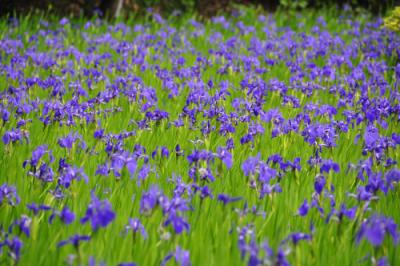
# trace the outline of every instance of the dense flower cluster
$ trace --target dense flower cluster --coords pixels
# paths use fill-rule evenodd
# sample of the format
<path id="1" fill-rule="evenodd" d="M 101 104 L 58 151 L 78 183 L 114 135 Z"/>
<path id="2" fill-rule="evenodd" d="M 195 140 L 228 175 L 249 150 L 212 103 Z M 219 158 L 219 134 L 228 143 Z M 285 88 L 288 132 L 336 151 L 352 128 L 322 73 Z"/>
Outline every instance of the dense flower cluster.
<path id="1" fill-rule="evenodd" d="M 353 19 L 345 10 L 339 18 L 308 21 L 301 16 L 292 19 L 297 23 L 286 27 L 278 17 L 258 15 L 248 10 L 226 17 L 215 17 L 204 23 L 184 18 L 180 26 L 151 12 L 142 22 L 111 24 L 96 18 L 83 24 L 64 19 L 57 22 L 39 19 L 33 28 L 29 20 L 0 28 L 0 132 L 2 139 L 0 195 L 0 261 L 33 265 L 84 264 L 139 265 L 169 265 L 173 262 L 185 266 L 201 264 L 226 265 L 288 265 L 335 264 L 354 265 L 366 259 L 378 265 L 400 264 L 397 247 L 400 217 L 398 212 L 400 143 L 400 36 L 382 27 L 381 19 Z M 328 255 L 339 250 L 335 247 L 342 247 L 343 256 Z"/>

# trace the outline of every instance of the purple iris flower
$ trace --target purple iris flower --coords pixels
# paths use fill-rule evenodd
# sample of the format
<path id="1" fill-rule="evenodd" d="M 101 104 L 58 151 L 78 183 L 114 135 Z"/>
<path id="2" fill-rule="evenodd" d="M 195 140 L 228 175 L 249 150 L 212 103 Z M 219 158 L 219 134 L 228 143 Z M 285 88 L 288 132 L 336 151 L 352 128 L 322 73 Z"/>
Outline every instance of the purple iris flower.
<path id="1" fill-rule="evenodd" d="M 243 198 L 241 197 L 232 197 L 226 194 L 220 194 L 217 196 L 217 200 L 222 202 L 225 205 L 229 203 L 235 202 L 238 201 L 239 201 Z"/>
<path id="2" fill-rule="evenodd" d="M 322 160 L 321 166 L 320 168 L 320 172 L 321 174 L 325 172 L 328 173 L 331 169 L 335 172 L 337 173 L 341 170 L 340 169 L 339 165 L 331 160 Z"/>
<path id="3" fill-rule="evenodd" d="M 80 235 L 76 234 L 65 240 L 61 241 L 57 244 L 57 247 L 61 247 L 66 245 L 69 244 L 73 245 L 76 248 L 74 249 L 78 249 L 81 242 L 86 242 L 90 240 L 90 236 L 86 235 Z"/>
<path id="4" fill-rule="evenodd" d="M 83 224 L 89 221 L 91 222 L 92 229 L 95 231 L 99 229 L 99 227 L 105 227 L 112 222 L 115 218 L 115 214 L 112 209 L 111 203 L 107 200 L 102 200 L 104 201 L 99 200 L 95 195 L 93 191 L 91 197 L 92 199 L 87 209 L 85 216 L 81 219 L 81 223 Z"/>
<path id="5" fill-rule="evenodd" d="M 15 220 L 9 228 L 8 230 L 10 234 L 11 233 L 14 227 L 18 227 L 22 233 L 23 232 L 26 236 L 30 237 L 30 230 L 32 219 L 29 217 L 25 215 L 21 215 L 23 216 L 19 219 Z"/>
<path id="6" fill-rule="evenodd" d="M 294 233 L 292 233 L 288 235 L 289 236 L 280 243 L 282 244 L 288 242 L 286 241 L 290 241 L 295 245 L 297 245 L 299 241 L 304 240 L 308 241 L 312 240 L 312 236 L 313 235 L 304 233 L 298 232 Z"/>
<path id="7" fill-rule="evenodd" d="M 189 231 L 190 227 L 189 223 L 182 217 L 178 215 L 177 215 L 176 211 L 170 211 L 166 220 L 164 223 L 165 226 L 167 226 L 171 224 L 174 229 L 175 233 L 180 234 L 184 231 Z"/>
<path id="8" fill-rule="evenodd" d="M 155 208 L 158 203 L 160 197 L 164 196 L 163 195 L 160 189 L 156 186 L 152 186 L 147 192 L 143 194 L 140 203 L 140 212 L 142 213 L 146 213 L 150 212 L 153 208 Z"/>
<path id="9" fill-rule="evenodd" d="M 18 261 L 20 258 L 21 254 L 21 250 L 23 246 L 23 242 L 16 236 L 15 236 L 11 239 L 7 238 L 9 237 L 7 235 L 6 238 L 3 242 L 0 242 L 0 252 L 3 246 L 7 246 L 9 250 L 9 256 L 16 261 Z"/>
<path id="10" fill-rule="evenodd" d="M 306 216 L 309 210 L 309 205 L 307 201 L 308 200 L 304 200 L 304 201 L 300 207 L 299 207 L 298 211 L 298 215 L 302 216 Z"/>
<path id="11" fill-rule="evenodd" d="M 315 192 L 318 192 L 316 193 L 321 194 L 322 191 L 326 183 L 326 181 L 325 177 L 321 175 L 317 175 L 316 179 L 315 177 L 314 186 Z"/>
<path id="12" fill-rule="evenodd" d="M 23 165 L 24 169 L 28 163 L 34 168 L 37 166 L 41 158 L 47 153 L 51 154 L 50 155 L 50 160 L 52 163 L 53 159 L 50 149 L 49 151 L 47 145 L 40 145 L 32 152 L 30 160 L 24 161 Z"/>
<path id="13" fill-rule="evenodd" d="M 256 171 L 257 165 L 259 164 L 260 160 L 260 154 L 259 154 L 255 157 L 250 157 L 243 163 L 241 167 L 243 172 L 244 172 L 245 176 L 254 175 Z"/>
<path id="14" fill-rule="evenodd" d="M 138 232 L 142 235 L 144 239 L 146 239 L 148 235 L 143 225 L 138 218 L 130 218 L 128 223 L 125 227 L 125 234 L 127 234 L 131 229 L 134 233 Z"/>
<path id="15" fill-rule="evenodd" d="M 387 234 L 391 236 L 394 244 L 398 244 L 400 237 L 399 232 L 397 228 L 397 224 L 390 218 L 383 216 L 378 215 L 374 214 L 363 222 L 357 234 L 356 240 L 358 244 L 363 238 L 364 238 L 370 242 L 373 246 L 377 247 L 382 245 L 385 235 Z"/>
<path id="16" fill-rule="evenodd" d="M 9 131 L 7 131 L 5 132 L 2 138 L 3 143 L 7 145 L 8 144 L 11 142 L 13 143 L 19 141 L 20 141 L 24 138 L 28 139 L 28 133 L 24 132 L 19 129 L 13 129 Z"/>
<path id="17" fill-rule="evenodd" d="M 59 171 L 60 175 L 58 178 L 58 184 L 66 188 L 69 188 L 73 180 L 77 180 L 78 181 L 82 179 L 87 183 L 89 181 L 87 176 L 84 172 L 82 168 L 80 168 L 74 167 L 60 160 L 59 167 Z"/>
<path id="18" fill-rule="evenodd" d="M 165 266 L 168 261 L 173 258 L 175 258 L 176 263 L 181 266 L 190 266 L 192 265 L 190 261 L 190 255 L 189 251 L 185 250 L 184 250 L 178 246 L 177 246 L 175 251 L 170 253 L 162 260 L 161 265 L 161 266 Z"/>
<path id="19" fill-rule="evenodd" d="M 17 193 L 16 187 L 8 185 L 8 184 L 5 183 L 0 186 L 0 206 L 5 202 L 7 202 L 8 205 L 14 206 L 19 204 L 20 200 L 20 198 Z"/>
<path id="20" fill-rule="evenodd" d="M 38 205 L 35 203 L 30 203 L 32 204 L 27 204 L 27 208 L 32 211 L 35 216 L 40 212 L 38 211 L 46 211 L 51 210 L 51 207 L 46 205 Z"/>
<path id="21" fill-rule="evenodd" d="M 60 219 L 66 224 L 71 224 L 75 219 L 75 215 L 66 205 L 62 210 L 59 215 Z"/>
<path id="22" fill-rule="evenodd" d="M 218 147 L 217 152 L 218 156 L 224 163 L 229 170 L 231 168 L 233 163 L 232 162 L 232 155 L 226 148 L 222 147 Z"/>
<path id="23" fill-rule="evenodd" d="M 64 137 L 58 139 L 58 143 L 60 147 L 68 149 L 72 149 L 74 143 L 78 140 L 80 140 L 80 147 L 83 149 L 87 148 L 86 147 L 86 143 L 83 141 L 82 136 L 77 133 L 71 133 Z"/>

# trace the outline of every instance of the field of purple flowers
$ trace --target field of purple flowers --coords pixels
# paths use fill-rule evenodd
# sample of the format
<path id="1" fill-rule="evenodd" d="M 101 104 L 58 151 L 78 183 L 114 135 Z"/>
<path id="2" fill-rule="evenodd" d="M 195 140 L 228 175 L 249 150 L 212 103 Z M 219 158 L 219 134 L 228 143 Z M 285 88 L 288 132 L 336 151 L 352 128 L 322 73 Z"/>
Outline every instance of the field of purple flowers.
<path id="1" fill-rule="evenodd" d="M 382 26 L 381 19 L 334 10 L 313 12 L 307 15 L 263 14 L 253 9 L 244 9 L 234 15 L 216 17 L 204 22 L 183 16 L 166 19 L 150 13 L 143 18 L 112 23 L 96 19 L 88 21 L 32 15 L 18 20 L 0 20 L 0 205 L 0 265 L 251 265 L 400 265 L 399 232 L 400 214 L 400 122 L 400 37 Z"/>

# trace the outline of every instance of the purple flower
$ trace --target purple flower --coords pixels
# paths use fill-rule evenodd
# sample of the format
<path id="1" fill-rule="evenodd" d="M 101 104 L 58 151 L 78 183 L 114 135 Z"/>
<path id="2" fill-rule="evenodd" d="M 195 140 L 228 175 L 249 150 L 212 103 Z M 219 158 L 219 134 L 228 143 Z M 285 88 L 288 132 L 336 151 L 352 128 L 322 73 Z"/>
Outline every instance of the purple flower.
<path id="1" fill-rule="evenodd" d="M 140 233 L 143 237 L 145 240 L 147 237 L 147 233 L 143 225 L 138 218 L 133 218 L 135 219 L 129 218 L 129 222 L 125 227 L 125 234 L 127 234 L 129 230 L 131 230 L 135 233 L 139 231 Z"/>
<path id="2" fill-rule="evenodd" d="M 264 198 L 265 195 L 269 195 L 274 192 L 279 193 L 283 192 L 282 191 L 282 189 L 279 183 L 272 185 L 268 184 L 270 183 L 265 183 L 261 185 L 263 186 L 262 187 L 260 193 L 260 197 L 261 199 Z"/>
<path id="3" fill-rule="evenodd" d="M 317 175 L 314 182 L 314 186 L 315 192 L 318 192 L 316 193 L 321 194 L 322 191 L 326 183 L 326 181 L 325 177 L 321 175 Z"/>
<path id="4" fill-rule="evenodd" d="M 65 17 L 63 18 L 59 21 L 59 23 L 62 27 L 63 26 L 70 23 L 69 19 Z"/>
<path id="5" fill-rule="evenodd" d="M 175 253 L 174 255 L 175 259 L 179 265 L 184 266 L 190 266 L 191 264 L 190 260 L 190 256 L 189 251 L 184 250 L 182 249 L 178 246 L 176 249 Z"/>
<path id="6" fill-rule="evenodd" d="M 226 148 L 222 147 L 218 147 L 217 150 L 218 157 L 222 160 L 228 169 L 230 169 L 232 166 L 232 155 Z"/>
<path id="7" fill-rule="evenodd" d="M 14 236 L 14 238 L 10 240 L 8 237 L 1 243 L 0 244 L 0 253 L 1 251 L 2 246 L 7 246 L 9 250 L 9 256 L 16 261 L 20 260 L 21 250 L 23 246 L 23 242 L 16 236 Z"/>
<path id="8" fill-rule="evenodd" d="M 184 152 L 181 148 L 179 144 L 177 144 L 175 148 L 176 157 L 177 156 L 183 156 L 184 154 Z"/>
<path id="9" fill-rule="evenodd" d="M 107 164 L 102 164 L 98 165 L 96 170 L 95 175 L 99 175 L 108 176 L 110 172 L 110 170 L 108 164 L 106 163 Z"/>
<path id="10" fill-rule="evenodd" d="M 200 178 L 200 180 L 203 180 L 213 182 L 215 181 L 215 178 L 210 168 L 200 168 L 198 172 L 199 172 Z"/>
<path id="11" fill-rule="evenodd" d="M 277 174 L 277 171 L 274 169 L 269 167 L 264 163 L 260 163 L 259 170 L 259 180 L 263 183 L 269 183 L 271 179 L 275 178 Z"/>
<path id="12" fill-rule="evenodd" d="M 369 192 L 373 193 L 375 195 L 380 190 L 384 191 L 386 195 L 388 191 L 388 190 L 382 177 L 381 173 L 371 173 L 368 179 L 368 183 L 365 187 L 365 189 Z"/>
<path id="13" fill-rule="evenodd" d="M 368 151 L 370 151 L 374 149 L 376 144 L 379 142 L 380 137 L 379 132 L 377 128 L 373 126 L 368 126 L 364 134 L 365 149 Z"/>
<path id="14" fill-rule="evenodd" d="M 151 154 L 152 159 L 154 159 L 158 152 L 159 147 L 157 146 L 153 152 Z"/>
<path id="15" fill-rule="evenodd" d="M 260 159 L 260 154 L 259 154 L 255 157 L 250 157 L 244 162 L 243 163 L 241 167 L 243 172 L 244 172 L 245 176 L 254 175 L 256 172 L 256 168 L 259 163 Z"/>
<path id="16" fill-rule="evenodd" d="M 20 200 L 20 197 L 18 196 L 16 188 L 5 183 L 0 186 L 0 206 L 6 201 L 8 205 L 14 206 L 19 204 Z"/>
<path id="17" fill-rule="evenodd" d="M 54 210 L 50 217 L 49 218 L 49 223 L 51 224 L 56 216 L 58 216 L 63 223 L 69 225 L 67 224 L 71 224 L 75 219 L 75 215 L 66 205 L 62 210 L 61 212 Z"/>
<path id="18" fill-rule="evenodd" d="M 292 233 L 288 235 L 289 236 L 280 243 L 282 244 L 288 242 L 286 241 L 290 241 L 295 245 L 297 245 L 298 242 L 302 240 L 304 240 L 308 241 L 312 240 L 312 236 L 311 234 L 301 233 L 295 232 L 297 233 Z"/>
<path id="19" fill-rule="evenodd" d="M 65 137 L 61 138 L 58 139 L 58 143 L 60 147 L 68 149 L 72 149 L 74 143 L 78 140 L 80 140 L 80 146 L 83 150 L 86 146 L 85 141 L 84 143 L 82 137 L 77 133 L 73 134 L 72 132 Z"/>
<path id="20" fill-rule="evenodd" d="M 30 237 L 30 228 L 32 220 L 31 218 L 25 215 L 22 215 L 21 219 L 15 220 L 8 230 L 10 234 L 12 231 L 12 230 L 15 226 L 19 228 L 21 232 L 23 232 L 26 236 Z"/>
<path id="21" fill-rule="evenodd" d="M 308 200 L 304 200 L 304 201 L 298 210 L 298 215 L 302 216 L 306 216 L 309 210 L 309 205 L 307 201 Z"/>
<path id="22" fill-rule="evenodd" d="M 331 160 L 322 160 L 321 166 L 320 168 L 320 172 L 321 174 L 325 172 L 328 173 L 331 169 L 335 172 L 337 173 L 341 170 L 340 169 L 339 165 Z"/>
<path id="23" fill-rule="evenodd" d="M 228 195 L 224 194 L 219 194 L 217 198 L 217 200 L 222 202 L 225 205 L 232 202 L 240 201 L 243 198 L 241 197 L 232 197 Z"/>
<path id="24" fill-rule="evenodd" d="M 376 261 L 376 265 L 379 266 L 390 266 L 390 262 L 389 264 L 387 257 L 382 257 L 380 258 Z"/>
<path id="25" fill-rule="evenodd" d="M 74 136 L 71 134 L 70 134 L 64 138 L 60 138 L 58 139 L 58 143 L 60 146 L 60 147 L 64 148 L 71 149 L 73 144 L 74 144 L 75 140 Z"/>
<path id="26" fill-rule="evenodd" d="M 99 129 L 95 131 L 93 136 L 94 136 L 95 139 L 99 139 L 103 138 L 104 134 L 104 129 Z"/>
<path id="27" fill-rule="evenodd" d="M 341 221 L 342 221 L 345 216 L 349 218 L 347 219 L 353 220 L 355 217 L 357 209 L 357 207 L 349 208 L 347 209 L 344 203 L 342 203 L 339 210 L 336 213 L 336 215 L 340 222 Z"/>
<path id="28" fill-rule="evenodd" d="M 146 213 L 150 212 L 153 208 L 155 208 L 158 203 L 160 197 L 164 196 L 157 186 L 152 186 L 147 192 L 142 195 L 140 203 L 140 212 L 142 213 Z"/>
<path id="29" fill-rule="evenodd" d="M 207 161 L 213 158 L 213 155 L 209 152 L 205 150 L 200 151 L 196 150 L 195 149 L 192 153 L 187 156 L 187 160 L 188 160 L 190 165 L 195 164 L 195 165 L 201 161 Z"/>
<path id="30" fill-rule="evenodd" d="M 51 207 L 46 205 L 38 205 L 34 203 L 30 203 L 32 204 L 27 204 L 27 208 L 32 211 L 33 211 L 34 215 L 36 216 L 39 212 L 40 211 L 46 211 L 51 210 Z"/>
<path id="31" fill-rule="evenodd" d="M 98 266 L 96 265 L 101 266 L 106 266 L 105 262 L 99 262 L 97 265 L 95 258 L 91 256 L 89 257 L 88 266 Z"/>
<path id="32" fill-rule="evenodd" d="M 71 244 L 76 248 L 74 249 L 78 249 L 81 242 L 85 241 L 89 241 L 90 240 L 90 236 L 86 235 L 79 235 L 77 234 L 72 236 L 66 240 L 60 241 L 57 245 L 57 247 L 61 247 L 67 245 L 67 244 Z"/>
<path id="33" fill-rule="evenodd" d="M 162 146 L 161 149 L 161 156 L 167 158 L 168 158 L 170 154 L 168 148 L 164 146 Z"/>
<path id="34" fill-rule="evenodd" d="M 10 112 L 6 109 L 3 109 L 2 111 L 2 115 L 3 125 L 8 121 L 9 121 L 10 116 Z"/>
<path id="35" fill-rule="evenodd" d="M 150 112 L 146 112 L 146 118 L 147 118 L 153 121 L 161 121 L 163 119 L 168 119 L 169 115 L 169 113 L 161 110 L 154 110 L 153 112 L 149 111 Z"/>
<path id="36" fill-rule="evenodd" d="M 240 140 L 240 142 L 242 145 L 251 142 L 249 141 L 254 141 L 254 139 L 253 135 L 249 134 L 245 134 Z"/>
<path id="37" fill-rule="evenodd" d="M 357 234 L 356 240 L 358 244 L 363 238 L 368 240 L 373 246 L 377 247 L 382 245 L 384 238 L 385 234 L 391 235 L 394 244 L 397 244 L 399 240 L 399 233 L 397 229 L 397 224 L 390 218 L 384 216 L 374 215 L 369 218 L 363 222 Z"/>
<path id="38" fill-rule="evenodd" d="M 386 186 L 392 189 L 393 189 L 393 183 L 399 183 L 400 181 L 400 170 L 398 169 L 392 169 L 385 173 L 385 176 Z"/>
<path id="39" fill-rule="evenodd" d="M 287 253 L 280 247 L 277 252 L 275 260 L 276 260 L 275 265 L 284 266 L 290 266 L 290 264 L 287 260 L 286 255 L 287 257 Z"/>
<path id="40" fill-rule="evenodd" d="M 85 216 L 81 219 L 81 223 L 83 224 L 90 220 L 92 228 L 95 232 L 99 227 L 105 227 L 115 219 L 115 214 L 112 209 L 112 207 L 109 201 L 105 200 L 101 201 L 94 195 L 93 191 L 91 197 L 92 199 L 87 209 Z"/>
<path id="41" fill-rule="evenodd" d="M 375 199 L 378 199 L 374 194 L 368 191 L 367 191 L 365 186 L 361 186 L 357 187 L 357 194 L 354 196 L 356 197 L 358 201 L 364 201 L 368 202 Z"/>
<path id="42" fill-rule="evenodd" d="M 13 143 L 17 141 L 20 141 L 24 138 L 22 137 L 28 138 L 28 136 L 26 132 L 23 132 L 19 129 L 13 129 L 9 131 L 7 131 L 5 132 L 2 138 L 3 141 L 6 145 L 10 143 L 11 142 Z"/>
<path id="43" fill-rule="evenodd" d="M 226 148 L 229 150 L 233 150 L 235 146 L 234 147 L 234 142 L 232 138 L 230 138 L 226 140 Z"/>
<path id="44" fill-rule="evenodd" d="M 148 165 L 150 164 L 144 164 L 140 169 L 138 172 L 138 180 L 143 180 L 147 178 L 151 170 L 150 166 Z"/>
<path id="45" fill-rule="evenodd" d="M 66 205 L 62 210 L 59 216 L 62 221 L 67 225 L 72 223 L 75 219 L 75 215 Z"/>
<path id="46" fill-rule="evenodd" d="M 193 182 L 192 187 L 195 193 L 199 192 L 200 194 L 200 198 L 203 199 L 207 197 L 212 198 L 214 197 L 211 190 L 210 189 L 207 185 L 203 186 L 200 186 L 194 183 Z"/>
<path id="47" fill-rule="evenodd" d="M 189 223 L 182 217 L 177 215 L 175 211 L 171 211 L 168 216 L 165 222 L 164 223 L 165 226 L 167 226 L 171 224 L 174 229 L 175 233 L 180 234 L 184 231 L 184 230 L 189 231 L 190 227 Z"/>
<path id="48" fill-rule="evenodd" d="M 58 184 L 66 188 L 69 188 L 73 180 L 75 180 L 80 181 L 82 178 L 87 184 L 89 180 L 87 176 L 84 172 L 82 168 L 78 168 L 74 166 L 68 165 L 70 164 L 65 163 L 64 159 L 60 159 L 59 166 L 59 171 L 60 175 L 58 178 Z"/>
<path id="49" fill-rule="evenodd" d="M 302 131 L 302 135 L 309 144 L 314 145 L 330 147 L 335 147 L 336 145 L 336 139 L 337 135 L 334 127 L 330 124 L 324 124 L 317 123 L 306 126 L 306 128 Z M 321 140 L 324 144 L 318 144 Z"/>
<path id="50" fill-rule="evenodd" d="M 183 266 L 188 266 L 192 265 L 190 261 L 190 256 L 189 251 L 184 250 L 177 246 L 175 252 L 173 252 L 169 253 L 163 260 L 162 259 L 161 266 L 165 266 L 168 261 L 172 258 L 174 258 L 178 265 Z"/>
<path id="51" fill-rule="evenodd" d="M 48 152 L 50 152 L 47 145 L 43 145 L 39 146 L 32 152 L 30 160 L 28 160 L 23 163 L 23 167 L 25 168 L 26 164 L 29 163 L 34 169 L 38 164 L 40 159 Z M 50 155 L 51 158 L 50 158 L 52 162 L 52 156 Z"/>

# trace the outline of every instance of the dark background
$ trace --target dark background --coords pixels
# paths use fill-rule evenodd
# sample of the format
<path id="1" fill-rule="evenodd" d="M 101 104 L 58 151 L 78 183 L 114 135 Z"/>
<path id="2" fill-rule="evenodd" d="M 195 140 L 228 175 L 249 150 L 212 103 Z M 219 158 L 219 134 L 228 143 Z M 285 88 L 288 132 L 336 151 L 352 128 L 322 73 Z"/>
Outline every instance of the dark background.
<path id="1" fill-rule="evenodd" d="M 47 11 L 53 13 L 64 16 L 70 15 L 77 16 L 92 16 L 95 14 L 102 14 L 108 17 L 114 17 L 118 1 L 122 1 L 123 11 L 135 12 L 135 14 L 139 14 L 143 13 L 142 11 L 150 7 L 156 11 L 164 15 L 168 15 L 177 10 L 184 12 L 195 12 L 204 17 L 209 17 L 225 11 L 232 9 L 233 4 L 255 5 L 263 8 L 269 11 L 274 11 L 279 8 L 284 9 L 315 8 L 320 8 L 326 6 L 335 6 L 342 7 L 346 4 L 350 5 L 353 9 L 361 8 L 374 14 L 383 14 L 397 4 L 399 4 L 400 0 L 296 0 L 214 0 L 0 0 L 0 16 L 15 16 L 22 15 L 37 10 Z M 298 5 L 301 1 L 301 7 Z"/>

